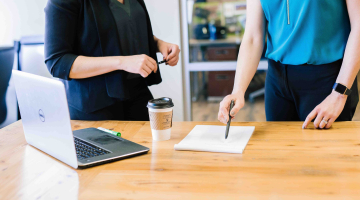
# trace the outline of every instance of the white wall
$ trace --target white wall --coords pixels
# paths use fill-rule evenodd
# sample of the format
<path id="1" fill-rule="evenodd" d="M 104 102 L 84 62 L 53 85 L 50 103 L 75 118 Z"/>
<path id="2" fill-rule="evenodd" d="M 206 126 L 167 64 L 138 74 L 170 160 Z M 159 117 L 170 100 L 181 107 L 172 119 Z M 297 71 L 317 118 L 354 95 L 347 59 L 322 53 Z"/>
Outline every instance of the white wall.
<path id="1" fill-rule="evenodd" d="M 13 41 L 21 38 L 21 36 L 32 35 L 40 35 L 44 34 L 45 26 L 45 18 L 44 9 L 48 0 L 0 0 L 0 27 L 6 27 L 0 29 L 0 46 L 8 46 L 13 45 Z M 179 0 L 145 0 L 152 22 L 154 33 L 157 37 L 165 41 L 177 44 L 181 47 L 180 13 L 180 9 Z M 150 87 L 150 89 L 155 97 L 169 97 L 173 99 L 175 105 L 174 110 L 174 121 L 180 121 L 184 120 L 184 102 L 183 93 L 182 70 L 181 58 L 179 64 L 174 67 L 167 66 L 163 64 L 160 66 L 161 70 L 163 81 L 160 85 Z M 159 60 L 162 60 L 162 56 L 159 54 Z"/>
<path id="2" fill-rule="evenodd" d="M 14 28 L 16 23 L 19 21 L 18 18 L 15 18 L 16 15 L 13 15 L 14 11 L 15 13 L 19 12 L 17 11 L 15 3 L 12 1 L 0 0 L 0 25 L 1 29 L 0 34 L 0 46 L 11 46 L 13 42 Z"/>
<path id="3" fill-rule="evenodd" d="M 167 42 L 174 43 L 179 45 L 181 50 L 181 38 L 180 7 L 179 0 L 145 0 L 150 17 L 151 18 L 154 35 L 163 40 Z M 162 97 L 169 97 L 173 99 L 175 105 L 174 110 L 174 121 L 184 121 L 184 107 L 183 88 L 182 63 L 181 58 L 177 66 L 173 67 L 164 64 L 160 65 L 163 82 L 158 85 L 150 87 L 150 91 L 151 90 L 155 98 Z M 161 60 L 164 58 L 159 54 L 157 59 Z"/>
<path id="4" fill-rule="evenodd" d="M 45 28 L 45 15 L 44 10 L 47 0 L 0 0 L 0 46 L 11 46 L 14 44 L 14 40 L 19 40 L 21 36 L 32 35 L 43 35 Z M 17 103 L 14 85 L 11 78 L 9 85 L 6 95 L 7 113 L 7 117 L 5 121 L 1 125 L 0 123 L 0 128 L 17 121 L 18 116 Z M 14 68 L 17 66 L 17 58 L 15 58 Z"/>
<path id="5" fill-rule="evenodd" d="M 44 34 L 45 28 L 45 16 L 44 9 L 48 0 L 0 0 L 0 27 L 5 27 L 5 29 L 0 32 L 0 46 L 6 46 L 13 45 L 13 40 L 20 40 L 21 36 L 32 35 L 40 35 Z"/>

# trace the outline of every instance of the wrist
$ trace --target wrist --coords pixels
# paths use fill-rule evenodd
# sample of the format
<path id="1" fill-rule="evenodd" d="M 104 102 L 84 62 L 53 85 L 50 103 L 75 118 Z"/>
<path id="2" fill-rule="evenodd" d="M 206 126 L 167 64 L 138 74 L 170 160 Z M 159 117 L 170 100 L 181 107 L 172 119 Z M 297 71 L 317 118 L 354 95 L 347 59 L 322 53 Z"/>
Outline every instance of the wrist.
<path id="1" fill-rule="evenodd" d="M 162 45 L 163 45 L 164 41 L 163 41 L 159 39 L 158 38 L 156 43 L 157 49 L 157 50 L 159 53 Z"/>
<path id="2" fill-rule="evenodd" d="M 124 56 L 118 56 L 114 57 L 114 62 L 113 60 L 114 65 L 112 66 L 114 66 L 114 70 L 124 70 L 123 62 L 124 60 Z"/>
<path id="3" fill-rule="evenodd" d="M 240 90 L 238 91 L 234 91 L 233 90 L 232 95 L 239 96 L 244 96 L 245 94 L 246 93 Z"/>
<path id="4" fill-rule="evenodd" d="M 341 94 L 333 89 L 331 94 L 330 95 L 339 100 L 346 100 L 348 96 L 343 94 Z"/>

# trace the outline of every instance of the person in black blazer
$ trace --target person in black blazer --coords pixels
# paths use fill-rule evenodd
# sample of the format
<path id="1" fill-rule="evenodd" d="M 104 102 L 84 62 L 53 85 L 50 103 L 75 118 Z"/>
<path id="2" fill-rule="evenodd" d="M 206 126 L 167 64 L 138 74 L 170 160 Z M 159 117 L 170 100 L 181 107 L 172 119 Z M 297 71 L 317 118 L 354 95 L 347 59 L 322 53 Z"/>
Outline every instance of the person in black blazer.
<path id="1" fill-rule="evenodd" d="M 153 97 L 147 86 L 162 83 L 156 53 L 161 52 L 167 65 L 174 66 L 178 63 L 180 50 L 178 45 L 168 43 L 156 38 L 153 34 L 150 19 L 145 4 L 143 0 L 49 0 L 45 9 L 46 19 L 45 42 L 45 62 L 50 72 L 53 76 L 61 79 L 65 86 L 67 95 L 71 119 L 82 120 L 120 120 L 149 121 L 146 104 Z"/>

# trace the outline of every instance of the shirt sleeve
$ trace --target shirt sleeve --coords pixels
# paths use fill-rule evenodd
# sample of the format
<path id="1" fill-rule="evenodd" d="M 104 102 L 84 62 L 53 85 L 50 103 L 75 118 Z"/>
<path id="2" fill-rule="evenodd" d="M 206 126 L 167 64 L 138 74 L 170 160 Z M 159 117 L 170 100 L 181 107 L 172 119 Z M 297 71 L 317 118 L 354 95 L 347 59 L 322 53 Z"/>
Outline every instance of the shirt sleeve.
<path id="1" fill-rule="evenodd" d="M 45 9 L 45 62 L 50 73 L 55 77 L 67 80 L 70 80 L 69 75 L 73 63 L 78 56 L 75 54 L 74 49 L 75 41 L 77 33 L 78 18 L 78 14 L 80 10 L 80 4 L 78 0 L 49 0 Z"/>

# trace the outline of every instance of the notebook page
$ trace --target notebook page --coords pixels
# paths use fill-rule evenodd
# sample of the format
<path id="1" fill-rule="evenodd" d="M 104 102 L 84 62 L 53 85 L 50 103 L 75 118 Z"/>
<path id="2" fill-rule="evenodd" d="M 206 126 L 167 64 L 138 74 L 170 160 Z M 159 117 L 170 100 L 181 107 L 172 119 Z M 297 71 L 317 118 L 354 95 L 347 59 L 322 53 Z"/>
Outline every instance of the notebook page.
<path id="1" fill-rule="evenodd" d="M 229 135 L 227 139 L 225 139 L 225 134 L 226 126 L 201 125 L 197 125 L 179 144 L 175 144 L 174 147 L 175 150 L 180 150 L 203 151 L 215 152 L 232 153 L 242 153 L 246 146 L 255 129 L 255 126 L 231 126 L 229 131 Z"/>

